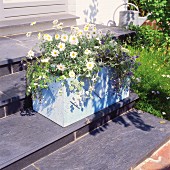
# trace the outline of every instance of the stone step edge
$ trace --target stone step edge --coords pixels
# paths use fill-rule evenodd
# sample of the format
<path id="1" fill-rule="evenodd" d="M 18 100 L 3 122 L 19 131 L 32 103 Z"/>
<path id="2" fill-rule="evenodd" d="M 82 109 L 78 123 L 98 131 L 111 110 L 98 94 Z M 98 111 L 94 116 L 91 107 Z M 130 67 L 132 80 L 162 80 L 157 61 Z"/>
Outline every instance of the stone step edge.
<path id="1" fill-rule="evenodd" d="M 96 129 L 124 113 L 133 108 L 135 101 L 139 99 L 137 94 L 133 93 L 130 93 L 130 96 L 127 98 L 102 110 L 98 112 L 97 116 L 94 114 L 75 123 L 75 126 L 62 134 L 60 134 L 57 138 L 53 139 L 48 142 L 36 147 L 28 153 L 25 153 L 19 157 L 16 158 L 7 163 L 3 164 L 0 168 L 2 170 L 9 170 L 13 169 L 18 170 L 26 167 L 40 159 L 57 150 L 63 147 L 72 142 L 74 142 L 78 139 L 87 134 L 93 130 Z"/>
<path id="2" fill-rule="evenodd" d="M 170 140 L 170 137 L 168 137 L 165 139 L 153 149 L 149 152 L 137 162 L 130 168 L 134 169 L 144 162 L 144 160 L 145 162 L 147 158 L 151 157 L 153 153 L 154 153 L 158 150 Z"/>
<path id="3" fill-rule="evenodd" d="M 64 14 L 60 14 L 44 15 L 30 16 L 26 18 L 17 18 L 7 19 L 0 21 L 0 29 L 5 29 L 13 26 L 17 26 L 26 25 L 30 26 L 30 22 L 31 23 L 36 21 L 36 24 L 38 24 L 46 22 L 51 22 L 56 19 L 58 19 L 60 21 L 72 19 L 77 19 L 81 18 L 77 16 L 72 14 L 66 13 L 62 13 Z"/>

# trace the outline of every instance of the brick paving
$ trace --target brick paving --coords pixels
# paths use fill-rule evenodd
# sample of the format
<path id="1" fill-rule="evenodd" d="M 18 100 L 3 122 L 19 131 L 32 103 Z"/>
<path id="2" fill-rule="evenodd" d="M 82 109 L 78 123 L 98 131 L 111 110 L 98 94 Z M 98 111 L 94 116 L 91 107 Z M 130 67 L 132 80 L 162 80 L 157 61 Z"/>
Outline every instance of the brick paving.
<path id="1" fill-rule="evenodd" d="M 156 151 L 148 158 L 134 169 L 135 170 L 170 170 L 170 140 L 162 146 Z"/>

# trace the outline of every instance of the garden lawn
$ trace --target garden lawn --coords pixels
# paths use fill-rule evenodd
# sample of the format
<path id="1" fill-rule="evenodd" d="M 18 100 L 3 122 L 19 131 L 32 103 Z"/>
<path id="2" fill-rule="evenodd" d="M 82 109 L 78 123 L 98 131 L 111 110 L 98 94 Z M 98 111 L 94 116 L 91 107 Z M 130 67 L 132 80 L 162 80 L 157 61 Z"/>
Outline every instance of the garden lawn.
<path id="1" fill-rule="evenodd" d="M 136 83 L 132 83 L 132 90 L 138 94 L 140 98 L 135 107 L 138 109 L 148 112 L 156 116 L 164 118 L 170 120 L 170 62 L 165 62 L 165 58 L 170 57 L 159 51 L 153 50 L 148 51 L 144 48 L 135 49 L 131 47 L 129 47 L 130 50 L 133 55 L 137 55 L 141 56 L 136 60 L 141 64 L 135 72 L 134 77 L 134 79 Z"/>

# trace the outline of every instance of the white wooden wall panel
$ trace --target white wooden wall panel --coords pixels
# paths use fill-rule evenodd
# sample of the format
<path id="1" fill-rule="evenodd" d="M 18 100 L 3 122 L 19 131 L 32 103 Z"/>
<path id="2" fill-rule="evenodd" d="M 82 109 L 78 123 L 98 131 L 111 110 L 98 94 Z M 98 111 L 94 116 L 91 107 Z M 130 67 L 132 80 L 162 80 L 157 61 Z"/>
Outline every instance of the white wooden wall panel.
<path id="1" fill-rule="evenodd" d="M 31 0 L 26 0 L 21 2 L 17 1 L 16 0 L 15 4 L 13 0 L 12 3 L 4 3 L 4 17 L 7 18 L 14 17 L 27 16 L 43 14 L 50 14 L 66 12 L 68 8 L 67 4 L 67 0 L 61 0 L 45 1 L 35 0 L 34 2 Z"/>

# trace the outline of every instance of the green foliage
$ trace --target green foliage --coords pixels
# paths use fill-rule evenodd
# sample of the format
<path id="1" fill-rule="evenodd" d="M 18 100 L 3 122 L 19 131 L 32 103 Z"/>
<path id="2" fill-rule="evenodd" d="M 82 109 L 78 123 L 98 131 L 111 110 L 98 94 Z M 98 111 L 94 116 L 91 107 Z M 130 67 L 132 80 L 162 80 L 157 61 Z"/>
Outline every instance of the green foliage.
<path id="1" fill-rule="evenodd" d="M 153 30 L 150 26 L 143 26 L 139 27 L 139 26 L 130 25 L 129 28 L 131 30 L 135 31 L 136 33 L 136 35 L 131 40 L 129 37 L 129 43 L 136 48 L 140 48 L 140 47 L 144 48 L 148 50 L 154 50 L 159 51 L 163 53 L 166 53 L 166 55 L 164 55 L 164 60 L 166 63 L 169 59 L 170 61 L 170 51 L 169 47 L 167 50 L 167 43 L 170 42 L 166 39 L 168 38 L 164 36 L 163 32 L 157 30 Z"/>
<path id="2" fill-rule="evenodd" d="M 142 5 L 143 3 L 143 8 L 144 10 L 148 10 L 151 14 L 148 18 L 149 19 L 152 21 L 155 20 L 157 25 L 162 32 L 163 32 L 166 43 L 166 49 L 169 50 L 170 40 L 170 0 L 141 0 Z"/>
<path id="3" fill-rule="evenodd" d="M 140 55 L 140 57 L 136 60 L 141 63 L 141 66 L 135 71 L 134 78 L 135 83 L 132 84 L 132 89 L 138 94 L 140 99 L 139 100 L 136 106 L 136 108 L 153 114 L 154 115 L 170 120 L 170 72 L 169 68 L 170 62 L 165 64 L 164 59 L 166 54 L 163 53 L 156 50 L 151 50 L 149 51 L 144 48 L 144 49 L 140 48 L 136 49 L 129 47 L 129 48 L 132 53 L 131 55 Z"/>
<path id="4" fill-rule="evenodd" d="M 128 2 L 133 4 L 137 6 L 139 9 L 139 13 L 140 11 L 139 16 L 145 17 L 143 16 L 147 16 L 148 12 L 145 8 L 145 11 L 143 5 L 140 1 L 142 0 L 129 0 Z M 130 11 L 131 10 L 137 10 L 133 8 L 135 7 L 132 6 L 129 6 Z"/>

